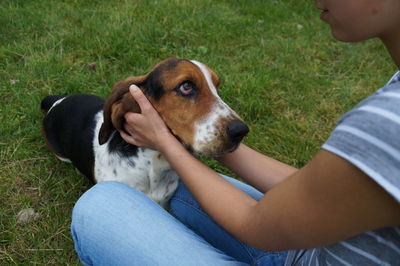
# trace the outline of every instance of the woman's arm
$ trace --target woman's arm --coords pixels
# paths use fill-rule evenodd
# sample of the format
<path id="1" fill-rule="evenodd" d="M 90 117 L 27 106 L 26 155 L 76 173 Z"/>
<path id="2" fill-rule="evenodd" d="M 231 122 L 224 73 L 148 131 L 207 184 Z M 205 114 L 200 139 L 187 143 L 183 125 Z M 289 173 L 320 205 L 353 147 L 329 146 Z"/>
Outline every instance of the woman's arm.
<path id="1" fill-rule="evenodd" d="M 400 225 L 400 205 L 385 191 L 371 179 L 358 169 L 343 159 L 327 151 L 320 151 L 310 163 L 270 190 L 265 195 L 260 202 L 255 201 L 220 177 L 213 171 L 193 157 L 181 145 L 164 146 L 162 151 L 170 162 L 191 192 L 208 214 L 219 224 L 237 238 L 253 247 L 265 250 L 279 250 L 300 249 L 318 247 L 334 243 L 358 234 L 383 227 Z"/>
<path id="2" fill-rule="evenodd" d="M 328 151 L 321 150 L 307 165 L 273 188 L 252 208 L 244 223 L 248 229 L 245 235 L 239 236 L 253 246 L 262 249 L 270 250 L 277 249 L 301 249 L 325 246 L 365 232 L 380 228 L 400 225 L 400 204 L 381 187 L 365 174 L 346 160 Z"/>
<path id="3" fill-rule="evenodd" d="M 141 92 L 135 91 L 133 95 L 141 107 L 142 114 L 135 114 L 131 113 L 126 115 L 127 123 L 126 128 L 134 137 L 121 133 L 125 140 L 132 144 L 150 147 L 161 151 L 207 213 L 219 224 L 237 238 L 254 247 L 266 250 L 283 250 L 316 247 L 329 244 L 371 230 L 388 226 L 395 226 L 400 225 L 400 206 L 389 194 L 362 172 L 343 159 L 327 151 L 322 151 L 308 164 L 274 187 L 258 202 L 228 183 L 212 170 L 192 156 L 169 132 L 155 110 Z"/>
<path id="4" fill-rule="evenodd" d="M 219 162 L 225 166 L 258 190 L 264 193 L 291 175 L 295 173 L 298 169 L 264 155 L 254 150 L 243 144 L 240 144 L 238 148 L 234 152 L 226 154 L 220 157 L 216 158 Z"/>

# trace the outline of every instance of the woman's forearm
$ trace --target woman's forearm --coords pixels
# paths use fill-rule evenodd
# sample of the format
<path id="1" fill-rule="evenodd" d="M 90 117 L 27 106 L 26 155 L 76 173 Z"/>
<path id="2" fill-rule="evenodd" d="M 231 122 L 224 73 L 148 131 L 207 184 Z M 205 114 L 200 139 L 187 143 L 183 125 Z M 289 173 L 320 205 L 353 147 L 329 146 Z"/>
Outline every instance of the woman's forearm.
<path id="1" fill-rule="evenodd" d="M 258 203 L 253 199 L 233 186 L 227 181 L 188 152 L 177 140 L 173 139 L 172 142 L 177 142 L 167 145 L 161 151 L 162 153 L 203 208 L 215 221 L 227 230 L 231 232 L 241 232 L 251 209 Z"/>
<path id="2" fill-rule="evenodd" d="M 216 159 L 247 182 L 262 192 L 266 192 L 274 186 L 282 181 L 289 176 L 296 172 L 298 169 L 278 161 L 262 154 L 241 143 L 237 150 Z"/>

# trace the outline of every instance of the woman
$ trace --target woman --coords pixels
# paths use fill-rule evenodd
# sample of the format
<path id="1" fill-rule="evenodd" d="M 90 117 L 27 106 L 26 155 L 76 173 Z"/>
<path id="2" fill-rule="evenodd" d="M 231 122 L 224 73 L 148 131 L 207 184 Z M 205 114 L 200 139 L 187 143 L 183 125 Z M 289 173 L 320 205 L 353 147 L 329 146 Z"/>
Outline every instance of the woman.
<path id="1" fill-rule="evenodd" d="M 400 76 L 398 72 L 387 85 L 363 101 L 341 118 L 336 128 L 321 149 L 308 164 L 301 169 L 297 169 L 260 154 L 243 144 L 234 152 L 218 158 L 220 162 L 248 182 L 251 187 L 227 177 L 223 178 L 189 154 L 170 132 L 146 98 L 135 86 L 131 86 L 131 93 L 141 107 L 142 114 L 127 113 L 126 131 L 131 135 L 119 132 L 128 143 L 160 150 L 183 180 L 171 201 L 171 210 L 175 217 L 171 216 L 138 192 L 122 184 L 110 182 L 98 184 L 83 195 L 74 208 L 72 227 L 76 249 L 82 262 L 88 264 L 121 265 L 125 264 L 148 265 L 244 265 L 248 264 L 267 265 L 326 264 L 365 265 L 400 264 L 400 258 L 400 106 Z M 400 68 L 400 0 L 318 0 L 315 6 L 322 11 L 321 19 L 328 23 L 335 38 L 345 42 L 357 42 L 377 37 L 383 42 L 398 68 Z M 103 207 L 95 203 L 107 201 Z"/>

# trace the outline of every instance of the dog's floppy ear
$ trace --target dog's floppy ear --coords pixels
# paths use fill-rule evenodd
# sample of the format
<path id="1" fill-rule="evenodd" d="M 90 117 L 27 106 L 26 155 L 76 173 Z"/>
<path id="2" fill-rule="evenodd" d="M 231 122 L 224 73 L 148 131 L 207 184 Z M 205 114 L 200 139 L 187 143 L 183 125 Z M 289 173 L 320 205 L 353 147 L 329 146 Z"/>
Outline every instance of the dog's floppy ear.
<path id="1" fill-rule="evenodd" d="M 120 130 L 124 130 L 124 124 L 125 120 L 124 117 L 125 113 L 129 112 L 133 112 L 140 113 L 140 108 L 139 106 L 131 95 L 129 91 L 129 87 L 133 84 L 140 86 L 141 83 L 147 79 L 147 75 L 142 76 L 136 76 L 138 77 L 131 76 L 122 81 L 117 82 L 114 86 L 112 92 L 106 101 L 104 107 L 103 112 L 104 120 L 99 133 L 98 139 L 100 145 L 106 143 L 110 137 L 114 129 Z"/>

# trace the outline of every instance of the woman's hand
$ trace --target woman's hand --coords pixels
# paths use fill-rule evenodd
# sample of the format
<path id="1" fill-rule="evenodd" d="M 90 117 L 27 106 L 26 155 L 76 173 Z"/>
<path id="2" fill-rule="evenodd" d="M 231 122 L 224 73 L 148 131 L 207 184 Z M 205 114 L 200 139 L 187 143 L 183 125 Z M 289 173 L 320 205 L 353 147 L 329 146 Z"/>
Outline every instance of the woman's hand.
<path id="1" fill-rule="evenodd" d="M 152 105 L 140 89 L 135 85 L 131 85 L 129 89 L 131 94 L 139 105 L 142 113 L 134 113 L 130 112 L 125 114 L 125 129 L 130 135 L 120 130 L 121 137 L 127 142 L 134 145 L 161 151 L 163 146 L 167 145 L 171 141 L 176 141 L 175 137 L 170 132 L 166 125 Z"/>

